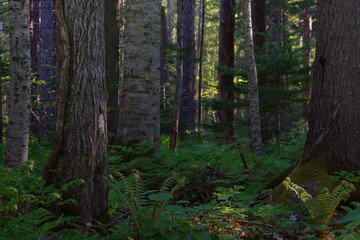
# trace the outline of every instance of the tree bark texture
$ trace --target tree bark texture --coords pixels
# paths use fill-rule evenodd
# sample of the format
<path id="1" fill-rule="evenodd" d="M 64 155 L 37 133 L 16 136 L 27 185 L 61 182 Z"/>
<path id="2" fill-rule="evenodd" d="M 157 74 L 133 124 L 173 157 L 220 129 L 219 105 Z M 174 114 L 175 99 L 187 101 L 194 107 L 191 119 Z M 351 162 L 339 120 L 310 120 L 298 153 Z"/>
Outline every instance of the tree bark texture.
<path id="1" fill-rule="evenodd" d="M 332 174 L 334 171 L 347 170 L 360 170 L 360 104 L 358 104 L 360 97 L 360 83 L 359 79 L 360 67 L 359 68 L 360 56 L 358 53 L 360 48 L 360 30 L 358 26 L 360 21 L 360 1 L 354 0 L 345 1 L 334 0 L 330 1 L 318 1 L 317 6 L 318 13 L 317 28 L 317 37 L 315 67 L 315 75 L 312 94 L 310 111 L 309 130 L 305 150 L 305 155 L 313 151 L 313 158 L 318 158 L 322 160 L 329 169 Z"/>
<path id="2" fill-rule="evenodd" d="M 29 0 L 29 10 L 30 32 L 30 43 L 31 63 L 31 67 L 33 71 L 38 70 L 39 66 L 40 44 L 40 38 L 39 40 L 40 34 L 39 35 L 40 29 L 40 21 L 39 23 L 40 15 L 40 1 L 38 0 Z"/>
<path id="3" fill-rule="evenodd" d="M 179 127 L 181 132 L 188 130 L 193 131 L 195 127 L 196 111 L 196 103 L 195 99 L 196 91 L 196 80 L 195 41 L 195 0 L 184 0 L 183 37 L 183 77 L 182 88 L 183 88 L 181 100 Z"/>
<path id="4" fill-rule="evenodd" d="M 255 57 L 257 64 L 261 63 L 261 59 L 259 57 L 263 51 L 262 51 L 266 45 L 266 38 L 264 34 L 266 33 L 266 0 L 252 0 L 252 23 L 254 35 L 253 39 L 254 43 L 254 47 Z M 261 130 L 262 137 L 262 141 L 265 142 L 272 138 L 272 133 L 269 124 L 269 113 L 265 112 L 266 107 L 267 103 L 267 99 L 265 99 L 260 94 L 259 98 L 260 102 L 261 125 L 262 131 Z M 267 81 L 266 71 L 258 71 L 258 84 L 260 87 L 264 87 L 268 86 Z"/>
<path id="5" fill-rule="evenodd" d="M 125 36 L 126 40 L 124 48 L 124 78 L 120 95 L 120 109 L 117 133 L 118 142 L 122 145 L 126 145 L 140 141 L 147 140 L 151 143 L 158 143 L 160 136 L 160 81 L 159 77 L 160 57 L 160 24 L 161 0 L 147 0 L 149 1 L 138 0 L 126 1 Z"/>
<path id="6" fill-rule="evenodd" d="M 184 8 L 184 4 L 183 0 L 177 0 L 177 16 L 178 14 L 177 21 L 177 51 L 176 74 L 176 82 L 174 102 L 171 124 L 170 143 L 170 148 L 176 151 L 178 143 L 179 127 L 179 121 L 180 107 L 182 87 L 183 73 L 183 59 L 182 55 L 183 37 L 183 22 Z"/>
<path id="7" fill-rule="evenodd" d="M 169 72 L 167 68 L 167 56 L 166 54 L 168 46 L 168 35 L 167 20 L 165 12 L 165 7 L 161 7 L 161 39 L 160 60 L 160 96 L 162 101 L 164 101 L 161 105 L 161 109 L 166 109 L 167 105 L 165 101 L 167 96 L 166 89 L 166 85 L 169 81 Z"/>
<path id="8" fill-rule="evenodd" d="M 200 23 L 199 34 L 199 71 L 198 90 L 198 103 L 197 114 L 198 124 L 202 124 L 202 86 L 203 64 L 204 46 L 205 26 L 205 20 L 206 4 L 205 0 L 201 0 L 200 6 L 201 6 L 200 10 L 198 11 L 200 12 L 199 17 L 201 19 Z M 199 129 L 199 133 L 200 135 L 200 131 Z"/>
<path id="9" fill-rule="evenodd" d="M 63 199 L 75 199 L 77 203 L 61 206 L 56 206 L 56 210 L 67 215 L 76 215 L 82 217 L 86 222 L 106 221 L 108 217 L 108 185 L 107 142 L 108 144 L 107 123 L 105 65 L 104 1 L 92 0 L 57 0 L 55 7 L 57 27 L 57 85 L 56 108 L 56 125 L 53 149 L 45 167 L 43 177 L 47 185 L 53 184 L 59 188 L 64 184 L 79 179 L 85 180 L 82 184 L 72 187 L 64 193 Z"/>
<path id="10" fill-rule="evenodd" d="M 251 12 L 251 0 L 243 0 L 242 5 L 244 24 L 245 51 L 246 53 L 246 61 L 248 76 L 248 92 L 249 107 L 250 127 L 251 141 L 251 145 L 256 155 L 262 155 L 263 151 L 262 144 L 260 116 L 259 99 L 258 86 L 257 71 L 255 59 L 253 39 L 252 21 Z"/>
<path id="11" fill-rule="evenodd" d="M 221 109 L 218 110 L 219 122 L 223 125 L 223 129 L 220 135 L 223 139 L 228 140 L 233 139 L 235 133 L 234 124 L 234 77 L 232 73 L 231 74 L 231 69 L 234 68 L 234 42 L 235 20 L 235 0 L 220 0 L 220 15 L 219 38 L 219 99 L 222 103 Z"/>
<path id="12" fill-rule="evenodd" d="M 266 30 L 266 0 L 252 0 L 252 23 L 254 35 L 253 38 L 255 49 L 255 55 L 259 55 L 257 53 L 260 48 L 264 47 L 266 43 L 266 39 L 264 35 Z"/>
<path id="13" fill-rule="evenodd" d="M 304 69 L 309 69 L 311 65 L 311 48 L 312 28 L 312 18 L 310 13 L 309 8 L 305 8 L 302 14 L 302 18 L 303 18 L 302 22 L 303 36 L 302 34 L 303 52 L 303 65 Z M 311 90 L 309 82 L 305 82 L 304 87 L 303 96 L 308 97 L 311 95 Z M 308 76 L 311 74 L 309 70 L 308 74 Z"/>
<path id="14" fill-rule="evenodd" d="M 118 0 L 105 0 L 105 49 L 106 79 L 108 94 L 108 101 L 107 105 L 108 113 L 108 126 L 109 144 L 113 144 L 115 140 L 116 133 L 117 127 L 117 120 L 119 113 L 119 92 L 118 90 L 120 73 L 119 72 L 119 34 L 120 29 L 119 22 L 117 19 L 117 14 Z"/>
<path id="15" fill-rule="evenodd" d="M 40 135 L 44 136 L 48 136 L 52 133 L 54 126 L 54 121 L 53 117 L 54 109 L 54 95 L 53 91 L 55 87 L 55 82 L 54 78 L 55 74 L 54 68 L 55 64 L 55 57 L 54 53 L 55 49 L 55 25 L 54 4 L 54 0 L 41 0 L 40 3 L 40 17 L 39 42 L 40 46 L 39 63 L 39 72 L 38 76 L 40 80 L 44 81 L 46 85 L 44 86 L 39 86 L 38 89 L 40 96 L 40 105 L 38 105 L 37 114 L 40 121 L 38 125 Z"/>
<path id="16" fill-rule="evenodd" d="M 18 0 L 10 0 L 9 5 L 10 43 L 10 77 L 9 110 L 9 121 L 7 133 L 6 155 L 4 163 L 6 167 L 15 167 L 28 160 L 29 129 L 30 117 L 30 70 L 31 66 L 30 47 L 30 38 L 28 24 L 29 11 L 28 6 L 28 1 Z"/>

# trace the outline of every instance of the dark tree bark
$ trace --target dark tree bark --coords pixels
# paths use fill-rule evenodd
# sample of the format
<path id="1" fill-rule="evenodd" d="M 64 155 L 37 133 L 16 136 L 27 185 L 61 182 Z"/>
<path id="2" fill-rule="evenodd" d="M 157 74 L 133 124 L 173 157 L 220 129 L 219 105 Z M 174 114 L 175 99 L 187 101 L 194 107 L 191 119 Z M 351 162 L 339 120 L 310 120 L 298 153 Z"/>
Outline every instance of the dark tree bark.
<path id="1" fill-rule="evenodd" d="M 119 112 L 119 96 L 118 92 L 119 80 L 120 75 L 119 72 L 119 34 L 120 28 L 119 23 L 117 19 L 117 14 L 118 0 L 105 0 L 105 50 L 106 80 L 108 92 L 108 102 L 107 106 L 108 110 L 108 127 L 109 143 L 110 145 L 114 143 L 117 127 L 117 120 Z"/>
<path id="2" fill-rule="evenodd" d="M 176 151 L 178 143 L 179 127 L 179 121 L 180 107 L 182 87 L 183 73 L 183 59 L 182 55 L 183 39 L 183 23 L 184 7 L 183 0 L 177 0 L 177 16 L 178 14 L 177 21 L 177 51 L 176 74 L 176 84 L 173 110 L 171 124 L 170 142 L 169 144 L 170 148 Z"/>
<path id="3" fill-rule="evenodd" d="M 196 91 L 196 78 L 195 43 L 195 0 L 184 0 L 183 39 L 183 80 L 182 85 L 183 91 L 181 96 L 180 118 L 179 127 L 181 132 L 188 130 L 192 131 L 195 127 L 196 109 L 196 103 L 195 99 Z"/>
<path id="4" fill-rule="evenodd" d="M 56 41 L 57 51 L 57 85 L 56 108 L 56 127 L 53 148 L 44 170 L 43 178 L 48 186 L 54 184 L 58 189 L 64 184 L 79 179 L 85 180 L 84 182 L 68 189 L 63 195 L 63 199 L 75 199 L 77 203 L 60 206 L 55 206 L 54 210 L 67 215 L 76 215 L 82 217 L 86 222 L 107 221 L 108 217 L 108 184 L 107 144 L 108 140 L 107 131 L 107 123 L 105 67 L 105 41 L 104 18 L 104 1 L 92 0 L 57 0 L 55 8 L 57 27 L 57 37 Z"/>
<path id="5" fill-rule="evenodd" d="M 49 136 L 53 132 L 54 124 L 53 114 L 54 112 L 54 93 L 55 83 L 54 79 L 55 73 L 54 69 L 55 63 L 55 58 L 54 54 L 55 48 L 55 25 L 54 4 L 54 0 L 41 0 L 40 3 L 40 27 L 39 31 L 40 37 L 39 71 L 38 75 L 39 79 L 45 82 L 46 86 L 39 86 L 38 89 L 40 97 L 40 103 L 37 107 L 37 116 L 39 120 L 38 127 L 39 134 L 42 136 Z"/>
<path id="6" fill-rule="evenodd" d="M 327 166 L 331 173 L 341 170 L 360 170 L 360 140 L 359 136 L 360 132 L 360 104 L 357 103 L 360 98 L 359 64 L 360 60 L 359 50 L 360 48 L 360 30 L 358 26 L 360 19 L 360 1 L 354 0 L 348 1 L 318 1 L 317 6 L 318 13 L 317 28 L 317 36 L 315 68 L 315 77 L 312 89 L 313 89 L 310 113 L 309 130 L 305 150 L 305 155 L 312 154 L 312 158 L 318 158 Z"/>
<path id="7" fill-rule="evenodd" d="M 284 36 L 283 27 L 283 13 L 282 8 L 283 4 L 283 0 L 273 0 L 269 2 L 269 24 L 268 28 L 269 40 L 269 54 L 271 54 L 278 58 L 281 54 L 281 49 L 283 41 Z M 269 121 L 270 131 L 275 133 L 277 150 L 279 153 L 280 149 L 281 120 L 280 105 L 279 107 L 280 96 L 274 96 L 269 99 L 265 100 L 267 103 L 276 107 L 276 110 L 273 112 L 268 114 L 269 120 L 264 121 Z M 266 87 L 271 88 L 279 88 L 283 77 L 280 72 L 275 69 L 272 73 L 267 76 L 267 82 L 268 82 Z"/>
<path id="8" fill-rule="evenodd" d="M 11 167 L 13 168 L 28 160 L 29 129 L 30 111 L 30 68 L 31 64 L 30 53 L 30 43 L 28 23 L 29 11 L 28 6 L 25 1 L 17 0 L 11 0 L 9 3 L 9 13 L 10 35 L 9 41 L 10 45 L 10 67 L 9 110 L 8 114 L 9 120 L 7 134 L 6 153 L 4 163 L 5 167 Z"/>
<path id="9" fill-rule="evenodd" d="M 224 130 L 220 134 L 223 139 L 228 140 L 232 140 L 235 134 L 234 123 L 234 77 L 232 73 L 229 73 L 234 66 L 234 42 L 235 20 L 235 0 L 221 0 L 220 13 L 219 43 L 219 99 L 223 102 L 220 110 L 218 110 L 219 121 L 223 126 Z"/>
<path id="10" fill-rule="evenodd" d="M 259 55 L 258 54 L 259 49 L 263 48 L 264 47 L 266 43 L 266 39 L 264 35 L 263 35 L 266 31 L 266 0 L 252 0 L 252 23 L 254 35 L 253 39 L 255 48 L 255 56 Z"/>
<path id="11" fill-rule="evenodd" d="M 161 109 L 166 109 L 167 105 L 165 101 L 167 96 L 166 95 L 166 85 L 169 81 L 169 73 L 167 69 L 167 65 L 166 52 L 168 45 L 168 34 L 167 21 L 165 13 L 165 7 L 161 7 L 161 27 L 160 56 L 160 98 L 163 102 L 164 101 L 161 105 Z"/>
<path id="12" fill-rule="evenodd" d="M 197 110 L 198 124 L 202 124 L 202 85 L 203 65 L 203 61 L 204 45 L 205 25 L 205 17 L 206 5 L 205 0 L 201 0 L 201 2 L 200 6 L 201 6 L 199 18 L 200 16 L 200 20 L 201 18 L 199 32 L 199 71 L 198 92 L 198 108 Z M 199 133 L 200 135 L 200 131 L 199 129 Z"/>
<path id="13" fill-rule="evenodd" d="M 307 81 L 307 78 L 309 78 L 311 74 L 310 70 L 309 69 L 311 65 L 311 49 L 312 27 L 312 18 L 310 13 L 309 8 L 305 8 L 302 14 L 302 26 L 303 32 L 302 32 L 303 54 L 303 68 L 308 71 L 305 75 L 304 77 L 306 78 L 303 84 L 303 91 L 302 93 L 305 98 L 310 98 L 311 94 L 311 85 L 309 81 Z M 305 119 L 308 119 L 309 113 L 309 104 L 306 102 L 304 105 L 304 115 Z"/>

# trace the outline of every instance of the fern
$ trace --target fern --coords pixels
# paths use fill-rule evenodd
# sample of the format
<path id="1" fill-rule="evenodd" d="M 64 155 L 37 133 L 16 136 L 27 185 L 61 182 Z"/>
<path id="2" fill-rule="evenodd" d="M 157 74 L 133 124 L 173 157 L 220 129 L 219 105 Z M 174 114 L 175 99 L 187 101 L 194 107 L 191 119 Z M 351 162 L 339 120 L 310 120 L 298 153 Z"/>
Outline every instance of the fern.
<path id="1" fill-rule="evenodd" d="M 355 188 L 353 184 L 345 181 L 343 181 L 330 193 L 327 188 L 323 188 L 319 194 L 315 197 L 313 197 L 307 193 L 305 189 L 292 182 L 288 176 L 283 183 L 287 189 L 293 191 L 297 195 L 300 200 L 304 202 L 311 217 L 314 221 L 314 226 L 328 226 L 335 211 L 338 206 L 342 200 L 346 200 L 349 196 L 351 192 L 355 191 Z M 317 231 L 319 235 L 325 234 L 326 230 L 321 229 Z"/>
<path id="2" fill-rule="evenodd" d="M 177 174 L 173 174 L 171 177 L 167 178 L 161 186 L 159 190 L 153 190 L 145 191 L 144 184 L 137 170 L 133 170 L 133 174 L 126 178 L 122 173 L 117 173 L 121 181 L 114 182 L 113 185 L 115 189 L 120 195 L 123 202 L 130 212 L 135 224 L 135 232 L 138 237 L 141 237 L 142 229 L 152 227 L 159 222 L 161 214 L 162 214 L 170 199 L 173 198 L 173 194 L 185 185 L 187 178 L 181 177 Z"/>

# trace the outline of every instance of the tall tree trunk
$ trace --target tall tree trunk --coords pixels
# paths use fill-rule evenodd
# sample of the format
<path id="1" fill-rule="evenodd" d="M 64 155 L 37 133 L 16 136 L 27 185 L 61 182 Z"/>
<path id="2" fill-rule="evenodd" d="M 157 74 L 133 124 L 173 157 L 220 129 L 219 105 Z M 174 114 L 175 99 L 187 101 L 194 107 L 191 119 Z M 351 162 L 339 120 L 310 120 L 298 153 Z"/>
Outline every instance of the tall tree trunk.
<path id="1" fill-rule="evenodd" d="M 220 0 L 220 17 L 219 40 L 219 98 L 222 102 L 222 106 L 220 110 L 218 110 L 219 122 L 223 125 L 223 129 L 220 134 L 223 139 L 228 140 L 232 140 L 235 134 L 234 123 L 234 77 L 231 72 L 231 68 L 234 68 L 234 42 L 235 20 L 235 0 Z"/>
<path id="2" fill-rule="evenodd" d="M 283 41 L 284 35 L 282 24 L 283 24 L 283 15 L 282 8 L 283 0 L 274 0 L 270 2 L 269 7 L 270 12 L 269 15 L 269 25 L 268 30 L 270 46 L 269 53 L 280 57 L 281 53 L 281 49 Z M 271 115 L 270 124 L 271 129 L 275 132 L 277 150 L 279 153 L 280 149 L 281 119 L 280 108 L 279 106 L 280 96 L 276 96 L 268 100 L 269 103 L 275 106 L 275 112 L 270 114 Z M 268 88 L 279 88 L 282 78 L 280 71 L 275 71 L 270 75 L 268 77 Z"/>
<path id="3" fill-rule="evenodd" d="M 254 35 L 253 37 L 254 45 L 255 57 L 257 64 L 261 64 L 259 56 L 263 51 L 265 47 L 266 43 L 266 38 L 264 34 L 266 33 L 266 0 L 252 0 L 252 21 Z M 267 99 L 265 99 L 260 94 L 260 104 L 261 124 L 262 132 L 261 130 L 262 137 L 262 141 L 265 142 L 272 138 L 272 132 L 269 123 L 270 118 L 270 114 L 266 112 Z M 264 70 L 263 72 L 258 72 L 258 85 L 261 87 L 267 87 L 268 85 L 267 81 L 267 77 Z"/>
<path id="4" fill-rule="evenodd" d="M 32 71 L 38 70 L 39 68 L 40 46 L 40 33 L 39 35 L 40 27 L 40 1 L 38 0 L 29 0 L 29 9 L 30 31 L 30 45 L 31 61 L 31 65 Z"/>
<path id="5" fill-rule="evenodd" d="M 160 97 L 163 102 L 161 105 L 161 109 L 166 109 L 166 105 L 167 105 L 165 101 L 166 99 L 166 85 L 169 81 L 169 73 L 167 69 L 167 60 L 166 51 L 168 47 L 168 34 L 167 21 L 165 13 L 165 7 L 161 7 L 161 36 L 160 63 Z"/>
<path id="6" fill-rule="evenodd" d="M 318 16 L 317 25 L 317 35 L 315 69 L 315 76 L 312 91 L 312 99 L 310 109 L 309 130 L 305 150 L 305 156 L 311 154 L 312 158 L 319 159 L 326 165 L 332 174 L 335 171 L 345 170 L 350 171 L 360 170 L 360 140 L 359 136 L 360 130 L 360 104 L 357 103 L 360 98 L 359 65 L 360 57 L 358 53 L 360 48 L 360 29 L 357 27 L 360 20 L 360 1 L 354 0 L 347 1 L 317 1 Z"/>
<path id="7" fill-rule="evenodd" d="M 266 0 L 252 0 L 252 23 L 254 35 L 253 38 L 255 54 L 256 59 L 257 58 L 259 54 L 259 50 L 264 47 L 266 43 L 266 39 L 264 35 L 266 31 Z"/>
<path id="8" fill-rule="evenodd" d="M 175 93 L 173 110 L 171 124 L 170 143 L 169 145 L 171 149 L 176 150 L 178 144 L 179 126 L 179 119 L 180 107 L 181 97 L 183 73 L 183 58 L 182 54 L 183 38 L 183 23 L 184 7 L 183 0 L 177 0 L 177 16 L 178 14 L 177 21 L 177 51 L 176 74 L 176 86 Z"/>
<path id="9" fill-rule="evenodd" d="M 167 29 L 168 37 L 167 37 L 169 40 L 172 39 L 173 23 L 173 7 L 172 0 L 167 0 L 166 8 L 167 12 L 166 17 L 167 26 L 168 30 Z"/>
<path id="10" fill-rule="evenodd" d="M 119 34 L 120 28 L 119 23 L 117 19 L 117 14 L 118 0 L 106 0 L 105 3 L 105 53 L 106 75 L 106 80 L 108 92 L 108 102 L 107 106 L 108 112 L 108 127 L 109 145 L 114 143 L 117 127 L 117 120 L 119 112 L 119 96 L 118 92 L 119 80 Z"/>
<path id="11" fill-rule="evenodd" d="M 201 124 L 202 122 L 202 89 L 203 61 L 204 45 L 205 25 L 205 17 L 206 5 L 205 0 L 201 0 L 201 10 L 200 8 L 201 18 L 199 32 L 200 32 L 199 37 L 199 72 L 198 91 L 198 107 L 197 111 L 198 115 L 198 124 Z M 199 132 L 200 134 L 200 129 Z"/>
<path id="12" fill-rule="evenodd" d="M 302 24 L 303 34 L 302 38 L 303 48 L 303 68 L 309 72 L 305 75 L 305 78 L 309 78 L 311 74 L 310 70 L 309 70 L 311 63 L 311 49 L 312 27 L 312 19 L 309 10 L 309 8 L 305 8 L 302 14 L 303 21 Z M 311 92 L 311 84 L 306 80 L 304 81 L 303 88 L 303 96 L 307 98 L 310 98 Z M 306 119 L 307 119 L 309 114 L 308 103 L 304 103 L 304 114 Z"/>
<path id="13" fill-rule="evenodd" d="M 126 12 L 125 31 L 126 41 L 124 49 L 124 80 L 122 86 L 120 97 L 120 109 L 117 133 L 118 142 L 122 145 L 126 145 L 140 141 L 147 140 L 151 143 L 155 143 L 159 142 L 160 134 L 160 83 L 159 75 L 160 57 L 160 22 L 161 0 L 149 0 L 147 1 L 139 0 L 126 1 Z"/>
<path id="14" fill-rule="evenodd" d="M 59 188 L 64 184 L 75 180 L 82 179 L 84 183 L 76 185 L 65 192 L 62 199 L 75 199 L 77 203 L 58 206 L 54 210 L 67 215 L 76 215 L 82 217 L 86 222 L 104 221 L 108 220 L 108 183 L 107 145 L 108 141 L 107 130 L 107 123 L 105 67 L 105 41 L 104 18 L 104 1 L 92 0 L 56 0 L 55 9 L 58 35 L 56 40 L 57 52 L 57 85 L 56 108 L 56 126 L 53 149 L 45 167 L 43 177 L 47 185 L 54 185 Z"/>
<path id="15" fill-rule="evenodd" d="M 184 0 L 183 39 L 183 81 L 182 85 L 183 89 L 181 100 L 179 129 L 181 133 L 187 130 L 193 131 L 195 127 L 196 109 L 195 94 L 196 96 L 196 78 L 195 45 L 195 0 Z"/>
<path id="16" fill-rule="evenodd" d="M 28 160 L 29 129 L 30 105 L 30 69 L 31 65 L 30 50 L 30 38 L 28 24 L 28 2 L 20 0 L 10 0 L 9 5 L 10 43 L 10 87 L 9 112 L 8 114 L 9 120 L 7 136 L 6 152 L 5 161 L 4 160 L 5 167 L 15 167 Z"/>
<path id="17" fill-rule="evenodd" d="M 45 82 L 46 85 L 39 87 L 40 95 L 41 105 L 38 106 L 38 117 L 40 122 L 38 124 L 38 130 L 41 136 L 49 136 L 53 132 L 54 124 L 53 125 L 54 119 L 52 118 L 54 111 L 54 94 L 53 92 L 55 83 L 54 79 L 55 73 L 54 69 L 55 63 L 55 58 L 54 54 L 55 46 L 55 27 L 54 4 L 54 0 L 41 0 L 40 3 L 40 24 L 39 35 L 40 42 L 39 71 L 39 79 Z"/>
<path id="18" fill-rule="evenodd" d="M 250 106 L 249 105 L 250 127 L 251 141 L 251 145 L 254 150 L 256 155 L 262 155 L 263 151 L 262 146 L 261 129 L 260 116 L 259 99 L 258 86 L 257 71 L 255 59 L 253 40 L 252 20 L 251 13 L 251 0 L 243 0 L 242 5 L 244 24 L 245 49 L 246 55 L 246 62 L 248 74 L 249 90 L 248 98 Z"/>

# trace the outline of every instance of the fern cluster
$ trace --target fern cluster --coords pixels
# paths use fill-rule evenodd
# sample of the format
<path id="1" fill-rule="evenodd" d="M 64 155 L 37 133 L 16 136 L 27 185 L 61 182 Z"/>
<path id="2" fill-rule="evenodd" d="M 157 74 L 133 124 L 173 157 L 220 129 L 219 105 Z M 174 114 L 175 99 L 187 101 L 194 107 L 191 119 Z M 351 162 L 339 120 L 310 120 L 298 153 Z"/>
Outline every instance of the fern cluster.
<path id="1" fill-rule="evenodd" d="M 158 190 L 145 190 L 144 184 L 137 170 L 133 170 L 133 173 L 128 177 L 118 172 L 119 181 L 113 180 L 112 186 L 121 197 L 123 203 L 128 210 L 129 210 L 134 222 L 134 230 L 137 237 L 141 237 L 144 229 L 148 229 L 153 227 L 160 221 L 161 215 L 165 208 L 168 204 L 170 199 L 172 199 L 175 193 L 186 184 L 186 177 L 181 177 L 175 173 L 164 181 Z"/>
<path id="2" fill-rule="evenodd" d="M 342 181 L 331 193 L 327 188 L 323 188 L 319 194 L 315 197 L 311 196 L 305 189 L 292 182 L 288 176 L 283 183 L 287 189 L 293 191 L 301 201 L 305 203 L 306 206 L 311 218 L 314 222 L 314 226 L 328 226 L 335 211 L 338 206 L 342 200 L 346 200 L 349 196 L 351 192 L 355 191 L 355 188 L 353 184 L 345 181 Z M 326 230 L 319 230 L 318 233 L 323 236 Z"/>

